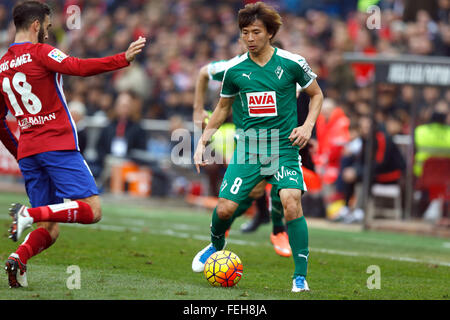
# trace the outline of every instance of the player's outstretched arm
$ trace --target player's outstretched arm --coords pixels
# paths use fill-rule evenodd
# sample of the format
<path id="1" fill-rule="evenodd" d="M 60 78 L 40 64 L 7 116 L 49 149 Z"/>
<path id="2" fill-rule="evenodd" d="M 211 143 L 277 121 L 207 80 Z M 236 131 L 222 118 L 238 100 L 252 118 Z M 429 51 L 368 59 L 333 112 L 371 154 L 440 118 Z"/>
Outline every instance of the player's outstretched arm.
<path id="1" fill-rule="evenodd" d="M 296 145 L 300 147 L 300 149 L 304 148 L 307 144 L 311 136 L 313 128 L 320 113 L 322 105 L 323 99 L 323 94 L 321 89 L 316 80 L 314 80 L 308 87 L 303 90 L 310 96 L 309 110 L 308 115 L 303 125 L 294 129 L 289 137 L 289 138 L 292 143 L 292 145 Z"/>
<path id="2" fill-rule="evenodd" d="M 205 119 L 206 121 L 208 114 L 204 108 L 204 103 L 209 81 L 208 69 L 208 65 L 204 65 L 200 70 L 196 80 L 194 97 L 193 112 L 193 120 L 195 125 L 199 128 L 205 129 L 206 125 Z"/>
<path id="3" fill-rule="evenodd" d="M 213 113 L 210 118 L 206 127 L 197 145 L 197 148 L 194 155 L 194 163 L 196 167 L 198 174 L 200 171 L 200 167 L 208 164 L 207 160 L 203 160 L 203 154 L 205 150 L 206 145 L 211 138 L 220 126 L 224 123 L 227 118 L 229 114 L 235 97 L 227 98 L 221 97 Z"/>
<path id="4" fill-rule="evenodd" d="M 146 39 L 141 37 L 134 42 L 132 42 L 126 52 L 119 53 L 115 55 L 106 57 L 82 59 L 69 56 L 62 52 L 58 49 L 46 44 L 42 44 L 38 54 L 40 62 L 48 69 L 56 73 L 79 76 L 90 76 L 123 68 L 129 65 L 142 50 L 145 45 Z"/>

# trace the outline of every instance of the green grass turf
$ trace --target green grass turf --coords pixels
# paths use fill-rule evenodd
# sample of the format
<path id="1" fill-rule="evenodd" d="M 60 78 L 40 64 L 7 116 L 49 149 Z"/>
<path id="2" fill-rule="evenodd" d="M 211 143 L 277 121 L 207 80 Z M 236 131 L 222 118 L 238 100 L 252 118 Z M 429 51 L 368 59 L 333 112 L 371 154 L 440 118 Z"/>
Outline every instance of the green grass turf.
<path id="1" fill-rule="evenodd" d="M 247 218 L 243 217 L 233 225 L 228 242 L 227 249 L 236 253 L 244 263 L 243 279 L 234 288 L 216 288 L 209 285 L 203 275 L 191 271 L 192 257 L 209 242 L 210 214 L 206 211 L 189 208 L 175 208 L 156 206 L 146 207 L 142 204 L 103 200 L 103 220 L 95 225 L 61 225 L 60 237 L 52 247 L 30 260 L 28 264 L 28 288 L 8 289 L 6 275 L 0 280 L 0 300 L 11 299 L 97 299 L 229 300 L 238 299 L 247 300 L 334 299 L 450 299 L 450 240 L 438 238 L 379 232 L 359 232 L 328 230 L 309 227 L 310 249 L 308 281 L 311 292 L 296 294 L 290 292 L 293 267 L 292 258 L 282 258 L 276 255 L 269 241 L 270 225 L 264 225 L 257 232 L 250 234 L 240 234 L 239 227 Z M 10 219 L 6 212 L 10 203 L 16 201 L 28 202 L 24 195 L 2 193 L 0 197 L 0 254 L 1 264 L 20 242 L 14 244 L 7 236 Z M 381 289 L 368 290 L 367 285 L 367 268 L 372 265 L 379 266 L 381 273 Z M 68 266 L 77 265 L 81 271 L 81 289 L 68 290 L 67 282 L 71 274 L 67 273 Z"/>

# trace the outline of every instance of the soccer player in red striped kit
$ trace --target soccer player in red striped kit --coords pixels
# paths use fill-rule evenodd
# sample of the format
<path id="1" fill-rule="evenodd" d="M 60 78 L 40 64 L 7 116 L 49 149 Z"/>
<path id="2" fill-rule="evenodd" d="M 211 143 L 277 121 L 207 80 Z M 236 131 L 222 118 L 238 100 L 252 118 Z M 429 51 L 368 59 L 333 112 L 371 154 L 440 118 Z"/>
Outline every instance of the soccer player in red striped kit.
<path id="1" fill-rule="evenodd" d="M 58 223 L 73 223 L 90 224 L 98 222 L 101 218 L 101 206 L 97 188 L 93 177 L 79 150 L 75 124 L 70 115 L 62 87 L 62 74 L 81 76 L 89 76 L 126 67 L 144 47 L 146 39 L 141 37 L 136 41 L 131 43 L 127 51 L 109 57 L 90 59 L 80 59 L 70 56 L 43 42 L 48 38 L 51 11 L 48 5 L 35 1 L 26 1 L 15 6 L 13 10 L 13 17 L 16 28 L 15 40 L 0 61 L 0 138 L 7 148 L 17 159 L 24 178 L 26 189 L 32 208 L 19 204 L 13 204 L 10 212 L 13 222 L 9 231 L 12 241 L 18 241 L 24 231 L 35 222 L 38 227 L 27 235 L 23 243 L 8 258 L 5 266 L 10 288 L 27 286 L 26 273 L 26 264 L 30 258 L 51 246 L 57 239 L 59 232 Z M 9 130 L 4 120 L 8 109 L 16 118 L 21 131 L 18 143 Z"/>

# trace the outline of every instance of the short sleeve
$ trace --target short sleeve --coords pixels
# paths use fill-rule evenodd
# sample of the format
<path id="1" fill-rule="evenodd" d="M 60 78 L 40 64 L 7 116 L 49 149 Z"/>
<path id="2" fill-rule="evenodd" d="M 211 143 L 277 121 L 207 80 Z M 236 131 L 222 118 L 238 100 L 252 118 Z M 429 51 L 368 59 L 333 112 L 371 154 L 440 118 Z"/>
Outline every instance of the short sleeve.
<path id="1" fill-rule="evenodd" d="M 307 88 L 313 81 L 313 80 L 317 78 L 317 76 L 312 70 L 304 58 L 300 58 L 296 61 L 297 63 L 296 74 L 297 82 L 302 88 L 303 89 Z"/>
<path id="2" fill-rule="evenodd" d="M 207 67 L 209 79 L 212 80 L 218 81 L 222 81 L 224 76 L 227 64 L 227 61 L 224 60 L 220 61 L 214 61 L 208 64 L 208 69 Z"/>
<path id="3" fill-rule="evenodd" d="M 222 87 L 220 95 L 221 97 L 228 98 L 232 97 L 238 94 L 239 90 L 238 86 L 234 83 L 232 73 L 229 68 L 225 73 L 224 76 L 222 83 Z"/>

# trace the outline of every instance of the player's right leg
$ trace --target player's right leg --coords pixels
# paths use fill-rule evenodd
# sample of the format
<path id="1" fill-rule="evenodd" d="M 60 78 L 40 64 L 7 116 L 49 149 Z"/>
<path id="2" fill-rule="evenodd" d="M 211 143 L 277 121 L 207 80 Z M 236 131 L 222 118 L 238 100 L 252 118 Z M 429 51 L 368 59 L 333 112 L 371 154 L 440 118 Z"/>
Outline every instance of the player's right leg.
<path id="1" fill-rule="evenodd" d="M 293 278 L 292 292 L 310 291 L 306 280 L 309 251 L 308 244 L 308 230 L 306 221 L 303 215 L 303 210 L 301 204 L 301 190 L 291 188 L 283 189 L 280 190 L 280 196 L 282 203 L 286 220 L 288 225 L 288 233 L 290 244 L 292 249 L 295 268 Z"/>
<path id="2" fill-rule="evenodd" d="M 232 162 L 227 169 L 220 189 L 218 205 L 213 212 L 211 226 L 211 243 L 195 255 L 192 264 L 192 268 L 194 272 L 202 272 L 205 263 L 208 257 L 215 252 L 223 249 L 226 245 L 225 238 L 225 233 L 230 227 L 233 221 L 232 217 L 236 210 L 243 201 L 247 200 L 250 192 L 263 178 L 260 174 L 260 165 Z"/>
<path id="3" fill-rule="evenodd" d="M 300 162 L 297 155 L 292 153 L 288 153 L 280 156 L 278 173 L 270 178 L 268 182 L 277 187 L 287 225 L 288 236 L 295 268 L 293 276 L 292 289 L 293 292 L 300 292 L 309 290 L 306 280 L 309 253 L 308 240 L 308 230 L 306 221 L 303 215 L 303 211 L 301 203 L 301 196 L 303 191 L 306 191 L 306 186 L 304 181 Z"/>
<path id="4" fill-rule="evenodd" d="M 231 217 L 236 209 L 238 208 L 239 204 L 233 201 L 223 198 L 219 198 L 218 203 L 216 207 L 213 212 L 211 226 L 211 243 L 203 249 L 197 253 L 193 260 L 192 264 L 192 268 L 194 272 L 203 272 L 206 261 L 212 254 L 216 252 L 224 249 L 226 245 L 225 235 L 226 231 L 230 228 L 232 221 Z"/>

